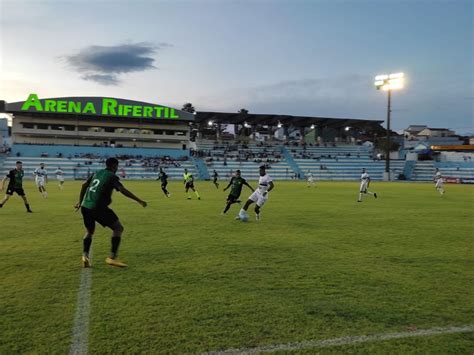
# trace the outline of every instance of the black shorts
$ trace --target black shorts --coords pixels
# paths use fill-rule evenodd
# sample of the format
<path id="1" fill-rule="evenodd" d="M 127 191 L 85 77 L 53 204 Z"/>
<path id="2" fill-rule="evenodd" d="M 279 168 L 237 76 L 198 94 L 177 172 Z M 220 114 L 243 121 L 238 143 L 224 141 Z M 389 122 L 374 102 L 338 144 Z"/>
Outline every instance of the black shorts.
<path id="1" fill-rule="evenodd" d="M 213 181 L 213 183 L 216 183 L 217 182 L 217 178 L 214 178 Z"/>
<path id="2" fill-rule="evenodd" d="M 112 229 L 114 224 L 120 219 L 118 217 L 113 210 L 107 207 L 98 209 L 89 209 L 81 206 L 81 211 L 83 218 L 84 226 L 89 230 L 94 230 L 95 226 L 95 222 L 99 223 L 104 227 L 108 227 Z"/>
<path id="3" fill-rule="evenodd" d="M 168 184 L 168 182 L 163 182 L 161 183 L 161 187 L 162 189 L 166 188 L 166 187 Z"/>
<path id="4" fill-rule="evenodd" d="M 194 184 L 193 182 L 189 182 L 185 184 L 185 188 L 187 189 L 190 188 L 194 188 Z"/>
<path id="5" fill-rule="evenodd" d="M 13 193 L 17 193 L 20 196 L 25 196 L 25 192 L 24 192 L 23 188 L 9 187 L 8 187 L 6 191 L 6 194 L 11 196 Z"/>
<path id="6" fill-rule="evenodd" d="M 234 196 L 236 195 L 229 194 L 227 200 L 227 201 L 232 203 L 237 201 L 239 198 L 239 196 Z"/>

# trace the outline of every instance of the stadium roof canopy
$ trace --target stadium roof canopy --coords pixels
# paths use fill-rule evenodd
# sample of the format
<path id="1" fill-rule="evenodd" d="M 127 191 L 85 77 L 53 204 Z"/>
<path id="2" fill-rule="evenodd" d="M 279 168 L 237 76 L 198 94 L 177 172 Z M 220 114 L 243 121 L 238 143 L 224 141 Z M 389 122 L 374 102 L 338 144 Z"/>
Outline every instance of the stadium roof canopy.
<path id="1" fill-rule="evenodd" d="M 200 111 L 195 114 L 195 123 L 206 123 L 210 121 L 216 124 L 242 124 L 246 123 L 250 125 L 268 125 L 275 126 L 280 123 L 285 126 L 302 127 L 309 127 L 313 124 L 320 127 L 339 128 L 347 127 L 356 128 L 369 128 L 377 130 L 381 129 L 382 120 L 370 120 L 364 119 L 342 118 L 316 117 L 284 115 L 262 114 L 252 114 L 213 112 L 204 112 Z"/>

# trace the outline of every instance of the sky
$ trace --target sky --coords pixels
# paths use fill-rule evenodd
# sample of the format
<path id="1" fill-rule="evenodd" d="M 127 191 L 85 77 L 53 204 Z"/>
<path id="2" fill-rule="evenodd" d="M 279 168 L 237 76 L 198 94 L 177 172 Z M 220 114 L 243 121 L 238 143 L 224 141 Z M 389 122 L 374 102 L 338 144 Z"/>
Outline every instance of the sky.
<path id="1" fill-rule="evenodd" d="M 26 100 L 30 93 L 37 93 L 40 98 L 74 96 L 108 96 L 149 102 L 180 108 L 185 102 L 192 102 L 197 110 L 233 112 L 245 107 L 249 112 L 329 117 L 343 117 L 386 120 L 387 94 L 374 88 L 373 80 L 376 74 L 404 72 L 407 78 L 405 88 L 392 94 L 392 127 L 398 130 L 413 124 L 425 124 L 431 127 L 447 127 L 460 132 L 474 132 L 473 2 L 460 0 L 439 1 L 411 0 L 348 0 L 248 0 L 102 1 L 46 0 L 42 1 L 0 0 L 0 99 L 9 102 Z"/>

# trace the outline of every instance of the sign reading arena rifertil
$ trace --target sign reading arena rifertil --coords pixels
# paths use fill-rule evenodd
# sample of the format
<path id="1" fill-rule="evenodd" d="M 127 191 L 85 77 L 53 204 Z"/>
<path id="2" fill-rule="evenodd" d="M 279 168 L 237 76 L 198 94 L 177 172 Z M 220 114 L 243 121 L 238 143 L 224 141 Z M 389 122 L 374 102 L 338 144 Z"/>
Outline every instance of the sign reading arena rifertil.
<path id="1" fill-rule="evenodd" d="M 117 117 L 130 118 L 164 119 L 169 120 L 183 120 L 190 121 L 194 120 L 194 115 L 190 113 L 165 106 L 142 102 L 123 99 L 100 97 L 69 97 L 57 98 L 39 99 L 37 94 L 33 93 L 28 96 L 26 101 L 6 104 L 6 112 L 11 112 L 15 113 L 24 112 L 31 112 L 57 114 L 67 114 Z"/>

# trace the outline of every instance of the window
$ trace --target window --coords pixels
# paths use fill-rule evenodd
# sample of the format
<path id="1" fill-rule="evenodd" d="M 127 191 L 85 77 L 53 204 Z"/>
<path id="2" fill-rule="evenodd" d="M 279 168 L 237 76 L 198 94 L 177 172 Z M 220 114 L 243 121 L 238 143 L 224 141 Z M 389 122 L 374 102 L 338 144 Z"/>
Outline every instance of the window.
<path id="1" fill-rule="evenodd" d="M 161 130 L 154 130 L 154 134 L 159 135 L 163 135 L 163 131 Z"/>
<path id="2" fill-rule="evenodd" d="M 106 127 L 105 126 L 104 131 L 109 133 L 113 133 L 115 132 L 115 128 L 113 127 Z"/>
<path id="3" fill-rule="evenodd" d="M 33 123 L 22 123 L 22 127 L 26 129 L 34 129 L 35 127 Z"/>
<path id="4" fill-rule="evenodd" d="M 86 126 L 78 126 L 78 131 L 83 131 L 81 132 L 88 131 L 88 127 Z"/>
<path id="5" fill-rule="evenodd" d="M 37 124 L 37 129 L 40 129 L 47 130 L 49 126 L 46 124 Z"/>
<path id="6" fill-rule="evenodd" d="M 72 125 L 65 125 L 64 127 L 66 131 L 75 131 L 75 129 L 76 127 Z"/>

